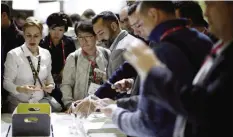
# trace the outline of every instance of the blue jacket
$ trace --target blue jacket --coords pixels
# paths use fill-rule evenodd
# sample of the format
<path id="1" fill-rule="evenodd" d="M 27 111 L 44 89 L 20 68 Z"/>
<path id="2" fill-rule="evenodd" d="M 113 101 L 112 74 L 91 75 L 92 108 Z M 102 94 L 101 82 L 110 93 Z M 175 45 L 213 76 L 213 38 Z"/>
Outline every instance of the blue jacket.
<path id="1" fill-rule="evenodd" d="M 212 44 L 211 40 L 205 35 L 193 29 L 185 28 L 186 24 L 186 20 L 170 20 L 172 21 L 167 21 L 157 26 L 152 32 L 149 40 L 156 42 L 151 46 L 158 57 L 174 74 L 181 82 L 190 85 L 197 71 L 201 66 L 202 61 L 211 48 Z M 156 92 L 156 88 L 147 92 L 140 92 L 139 102 L 138 105 L 138 109 L 134 112 L 120 108 L 113 112 L 113 122 L 117 124 L 120 129 L 127 134 L 133 136 L 146 136 L 167 137 L 171 137 L 173 134 L 174 123 L 176 119 L 176 115 L 172 113 L 166 108 L 155 102 L 154 98 Z M 161 42 L 160 38 L 166 31 L 178 26 L 182 26 L 184 28 L 168 34 Z M 158 86 L 161 84 L 165 81 L 157 81 Z M 180 107 L 179 101 L 176 106 Z M 179 85 L 176 86 L 179 87 Z"/>
<path id="2" fill-rule="evenodd" d="M 232 99 L 233 93 L 233 63 L 232 65 L 233 57 L 233 41 L 226 46 L 226 48 L 219 56 L 215 57 L 213 55 L 213 64 L 205 76 L 204 80 L 199 83 L 195 85 L 187 86 L 189 85 L 183 85 L 182 88 L 177 88 L 177 86 L 180 82 L 173 74 L 170 70 L 166 68 L 156 67 L 152 68 L 147 77 L 144 83 L 142 90 L 143 94 L 153 94 L 153 100 L 155 100 L 157 104 L 159 104 L 168 109 L 176 113 L 188 118 L 188 122 L 193 123 L 196 125 L 195 129 L 191 136 L 200 137 L 204 137 L 219 136 L 223 137 L 228 136 L 233 136 L 232 128 L 233 126 L 233 115 L 232 111 L 233 105 Z"/>

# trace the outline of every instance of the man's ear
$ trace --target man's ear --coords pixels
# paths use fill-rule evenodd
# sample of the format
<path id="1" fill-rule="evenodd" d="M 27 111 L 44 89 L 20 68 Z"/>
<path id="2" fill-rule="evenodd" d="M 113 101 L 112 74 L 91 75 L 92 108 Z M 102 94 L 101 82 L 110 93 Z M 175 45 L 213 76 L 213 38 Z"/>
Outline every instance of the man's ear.
<path id="1" fill-rule="evenodd" d="M 118 27 L 118 24 L 116 22 L 112 22 L 111 25 L 111 27 L 113 31 L 117 31 Z"/>
<path id="2" fill-rule="evenodd" d="M 148 13 L 147 13 L 150 18 L 154 20 L 158 20 L 159 14 L 158 15 L 158 10 L 154 8 L 150 8 L 149 10 L 148 8 Z"/>

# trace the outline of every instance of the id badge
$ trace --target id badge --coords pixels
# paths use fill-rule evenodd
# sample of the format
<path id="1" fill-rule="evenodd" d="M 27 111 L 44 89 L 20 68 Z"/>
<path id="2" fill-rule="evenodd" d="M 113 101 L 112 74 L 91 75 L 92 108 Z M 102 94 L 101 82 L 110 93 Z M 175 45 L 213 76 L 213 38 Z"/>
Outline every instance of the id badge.
<path id="1" fill-rule="evenodd" d="M 88 92 L 89 95 L 93 95 L 98 89 L 98 88 L 102 85 L 96 84 L 92 82 L 89 87 Z"/>

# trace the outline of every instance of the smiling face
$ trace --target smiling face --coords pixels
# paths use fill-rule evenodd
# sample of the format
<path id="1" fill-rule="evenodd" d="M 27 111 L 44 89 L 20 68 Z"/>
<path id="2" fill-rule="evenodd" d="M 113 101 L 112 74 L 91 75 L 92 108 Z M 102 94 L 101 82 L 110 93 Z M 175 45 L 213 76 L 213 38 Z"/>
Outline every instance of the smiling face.
<path id="1" fill-rule="evenodd" d="M 114 32 L 110 26 L 111 25 L 109 25 L 106 23 L 104 23 L 103 19 L 100 18 L 94 25 L 93 23 L 93 29 L 95 33 L 97 36 L 98 40 L 102 42 L 108 47 L 110 47 L 112 42 L 112 39 L 114 35 Z"/>

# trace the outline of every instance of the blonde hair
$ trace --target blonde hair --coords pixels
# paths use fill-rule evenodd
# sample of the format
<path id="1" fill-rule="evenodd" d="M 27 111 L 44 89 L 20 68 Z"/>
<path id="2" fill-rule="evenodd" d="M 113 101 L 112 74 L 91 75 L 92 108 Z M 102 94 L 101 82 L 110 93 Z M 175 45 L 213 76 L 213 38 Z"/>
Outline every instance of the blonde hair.
<path id="1" fill-rule="evenodd" d="M 40 31 L 42 35 L 43 28 L 43 25 L 42 24 L 39 20 L 34 17 L 28 17 L 26 20 L 26 22 L 23 27 L 23 32 L 25 32 L 26 28 L 33 26 L 36 26 Z"/>

